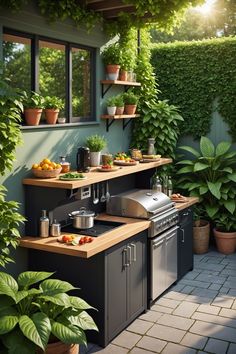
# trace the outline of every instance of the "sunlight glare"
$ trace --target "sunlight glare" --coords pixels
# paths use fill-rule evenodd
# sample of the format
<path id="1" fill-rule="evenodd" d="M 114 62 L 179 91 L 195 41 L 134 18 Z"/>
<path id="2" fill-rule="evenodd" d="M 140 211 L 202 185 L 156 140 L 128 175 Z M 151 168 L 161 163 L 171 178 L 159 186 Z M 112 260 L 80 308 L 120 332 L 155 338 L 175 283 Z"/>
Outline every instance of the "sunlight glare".
<path id="1" fill-rule="evenodd" d="M 204 4 L 200 6 L 195 7 L 196 10 L 200 12 L 204 15 L 206 15 L 210 14 L 213 8 L 213 6 L 216 0 L 206 0 Z"/>

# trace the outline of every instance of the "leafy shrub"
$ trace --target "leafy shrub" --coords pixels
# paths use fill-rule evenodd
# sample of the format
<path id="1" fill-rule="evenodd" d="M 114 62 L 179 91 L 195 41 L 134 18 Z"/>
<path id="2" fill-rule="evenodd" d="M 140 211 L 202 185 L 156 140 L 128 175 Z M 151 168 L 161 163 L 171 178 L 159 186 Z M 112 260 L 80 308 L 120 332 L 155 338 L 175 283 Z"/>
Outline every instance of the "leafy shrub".
<path id="1" fill-rule="evenodd" d="M 102 149 L 106 147 L 107 143 L 106 139 L 102 136 L 96 134 L 88 137 L 86 141 L 86 146 L 89 147 L 90 151 L 93 152 L 98 152 L 102 150 Z"/>

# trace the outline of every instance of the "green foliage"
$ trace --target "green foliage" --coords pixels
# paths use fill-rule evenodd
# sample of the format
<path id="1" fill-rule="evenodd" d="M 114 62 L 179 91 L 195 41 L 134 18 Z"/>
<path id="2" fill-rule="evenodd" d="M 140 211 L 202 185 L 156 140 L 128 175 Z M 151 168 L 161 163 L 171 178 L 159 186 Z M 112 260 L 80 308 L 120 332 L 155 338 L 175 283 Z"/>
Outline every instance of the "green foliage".
<path id="1" fill-rule="evenodd" d="M 234 214 L 233 214 L 218 212 L 214 217 L 214 224 L 216 229 L 222 232 L 235 232 L 236 230 L 236 215 Z"/>
<path id="2" fill-rule="evenodd" d="M 45 100 L 43 96 L 38 93 L 32 91 L 32 92 L 28 94 L 26 92 L 24 96 L 23 104 L 25 108 L 44 108 L 44 102 Z"/>
<path id="3" fill-rule="evenodd" d="M 116 97 L 114 96 L 110 97 L 106 100 L 106 103 L 107 107 L 116 107 Z"/>
<path id="4" fill-rule="evenodd" d="M 67 295 L 68 291 L 76 289 L 70 283 L 56 279 L 47 279 L 54 273 L 42 272 L 33 272 L 27 271 L 19 275 L 17 281 L 10 275 L 6 273 L 0 272 L 0 340 L 9 353 L 15 352 L 36 354 L 40 347 L 44 352 L 48 343 L 53 337 L 65 343 L 72 344 L 86 344 L 86 337 L 84 331 L 88 329 L 97 330 L 97 326 L 85 310 L 92 308 L 85 301 L 78 297 Z M 38 287 L 31 287 L 38 283 Z"/>
<path id="5" fill-rule="evenodd" d="M 107 46 L 102 50 L 101 55 L 103 61 L 105 66 L 108 65 L 112 64 L 113 65 L 119 65 L 121 60 L 120 59 L 120 54 L 119 45 L 116 41 L 116 43 L 112 43 L 111 45 Z"/>
<path id="6" fill-rule="evenodd" d="M 63 101 L 59 98 L 55 96 L 46 96 L 44 99 L 44 108 L 47 109 L 59 109 L 59 110 L 63 108 L 64 106 Z"/>
<path id="7" fill-rule="evenodd" d="M 185 146 L 179 148 L 193 155 L 195 157 L 191 160 L 185 159 L 176 163 L 181 166 L 176 174 L 181 175 L 178 186 L 183 190 L 189 192 L 190 196 L 194 196 L 199 198 L 202 207 L 206 212 L 207 216 L 211 219 L 219 218 L 217 217 L 221 214 L 227 214 L 230 219 L 232 215 L 236 216 L 236 168 L 236 151 L 230 151 L 231 145 L 229 142 L 221 142 L 215 147 L 209 139 L 205 137 L 201 137 L 200 144 L 200 152 L 191 147 Z"/>
<path id="8" fill-rule="evenodd" d="M 93 152 L 98 152 L 102 150 L 102 149 L 106 147 L 107 143 L 106 139 L 102 136 L 96 134 L 89 136 L 86 140 L 86 146 L 89 147 L 90 151 Z"/>
<path id="9" fill-rule="evenodd" d="M 124 99 L 122 94 L 115 96 L 115 106 L 118 107 L 124 107 Z"/>
<path id="10" fill-rule="evenodd" d="M 171 102 L 179 107 L 184 120 L 180 127 L 182 134 L 191 134 L 196 138 L 208 133 L 210 129 L 212 109 L 214 99 L 217 104 L 217 108 L 219 112 L 230 127 L 229 132 L 232 136 L 233 140 L 236 140 L 236 102 L 234 93 L 236 88 L 236 66 L 235 62 L 236 52 L 236 38 L 223 38 L 217 39 L 193 42 L 178 42 L 170 44 L 164 44 L 156 45 L 153 50 L 152 63 L 155 68 L 161 93 L 160 97 L 169 99 Z"/>
<path id="11" fill-rule="evenodd" d="M 123 98 L 125 105 L 137 105 L 138 101 L 138 99 L 139 99 L 137 95 L 136 95 L 131 91 L 129 91 L 123 94 Z"/>

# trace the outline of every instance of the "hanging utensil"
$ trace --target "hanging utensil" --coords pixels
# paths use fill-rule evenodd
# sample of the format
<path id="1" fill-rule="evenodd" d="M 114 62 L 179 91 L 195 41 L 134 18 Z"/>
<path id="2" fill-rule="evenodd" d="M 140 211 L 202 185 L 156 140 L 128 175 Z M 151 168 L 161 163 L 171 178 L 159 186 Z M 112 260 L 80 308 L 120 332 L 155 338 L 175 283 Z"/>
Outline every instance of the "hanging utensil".
<path id="1" fill-rule="evenodd" d="M 105 198 L 106 196 L 106 201 L 109 201 L 110 200 L 109 185 L 107 180 L 106 185 L 106 191 Z"/>
<path id="2" fill-rule="evenodd" d="M 93 204 L 97 204 L 99 202 L 99 198 L 98 195 L 99 197 L 98 191 L 98 187 L 97 190 L 97 196 L 96 193 L 96 189 L 94 184 L 93 186 Z"/>
<path id="3" fill-rule="evenodd" d="M 105 202 L 106 201 L 105 190 L 104 184 L 102 182 L 102 194 L 100 200 L 101 202 Z"/>

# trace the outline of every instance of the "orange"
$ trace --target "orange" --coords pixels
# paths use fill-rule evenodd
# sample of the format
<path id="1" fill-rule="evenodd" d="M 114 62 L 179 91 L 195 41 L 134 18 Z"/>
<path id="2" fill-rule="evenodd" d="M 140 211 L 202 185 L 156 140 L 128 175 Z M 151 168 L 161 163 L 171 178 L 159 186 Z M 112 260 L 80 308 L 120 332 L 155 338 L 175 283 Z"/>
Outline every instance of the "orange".
<path id="1" fill-rule="evenodd" d="M 42 168 L 43 167 L 39 166 L 38 165 L 37 170 L 42 170 Z"/>
<path id="2" fill-rule="evenodd" d="M 48 158 L 44 158 L 43 161 L 44 164 L 51 164 L 51 162 Z"/>
<path id="3" fill-rule="evenodd" d="M 35 164 L 32 165 L 33 170 L 34 169 L 36 169 L 40 166 L 39 165 L 35 163 Z"/>
<path id="4" fill-rule="evenodd" d="M 42 167 L 43 170 L 48 170 L 49 165 L 45 163 L 44 163 Z"/>
<path id="5" fill-rule="evenodd" d="M 51 164 L 50 164 L 53 169 L 55 169 L 57 165 L 55 162 L 51 162 Z"/>
<path id="6" fill-rule="evenodd" d="M 53 167 L 52 166 L 48 166 L 48 169 L 46 170 L 52 171 L 53 169 Z"/>
<path id="7" fill-rule="evenodd" d="M 56 169 L 60 169 L 61 167 L 61 165 L 60 164 L 56 164 Z"/>

